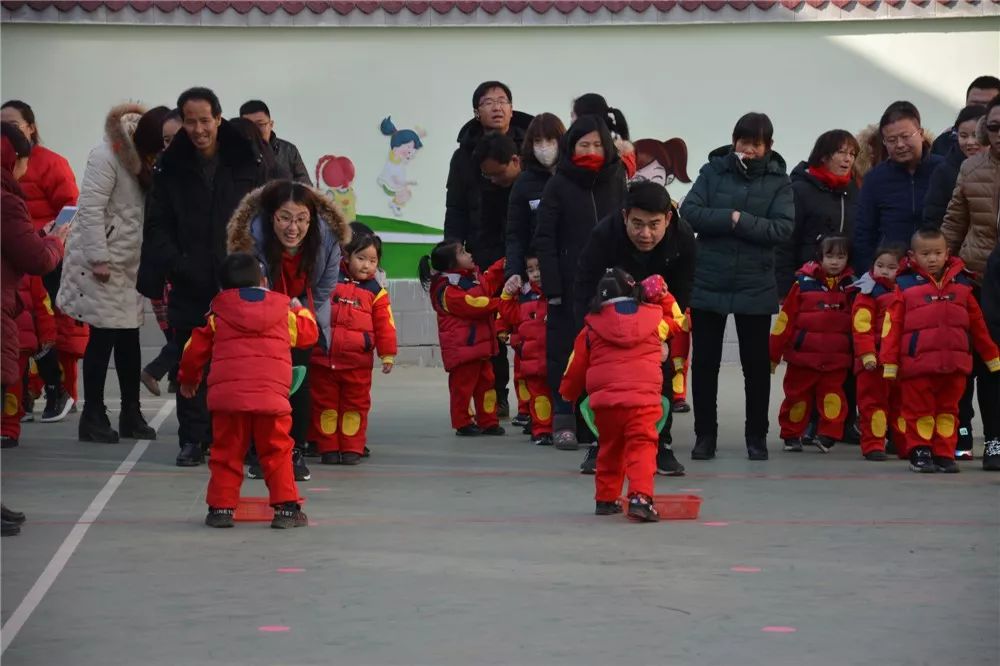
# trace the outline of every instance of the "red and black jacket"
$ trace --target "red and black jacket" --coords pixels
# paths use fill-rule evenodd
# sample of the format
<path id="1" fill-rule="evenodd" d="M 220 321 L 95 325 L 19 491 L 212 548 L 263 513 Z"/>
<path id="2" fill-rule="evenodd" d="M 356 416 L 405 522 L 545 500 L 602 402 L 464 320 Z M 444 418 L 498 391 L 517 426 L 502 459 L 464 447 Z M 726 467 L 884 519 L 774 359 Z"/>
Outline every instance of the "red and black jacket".
<path id="1" fill-rule="evenodd" d="M 39 350 L 46 345 L 53 345 L 56 340 L 56 328 L 55 317 L 50 298 L 40 276 L 23 275 L 18 285 L 19 295 L 23 308 L 17 319 L 19 343 L 22 354 L 32 354 Z"/>
<path id="2" fill-rule="evenodd" d="M 855 362 L 855 373 L 861 372 L 866 362 L 877 362 L 882 340 L 892 332 L 893 323 L 889 308 L 897 297 L 897 288 L 893 281 L 880 277 L 876 278 L 871 273 L 867 273 L 853 285 L 856 289 L 852 311 L 852 332 Z"/>
<path id="3" fill-rule="evenodd" d="M 312 363 L 340 370 L 344 369 L 373 368 L 376 350 L 383 364 L 392 364 L 397 351 L 396 329 L 388 292 L 374 279 L 358 282 L 349 277 L 346 265 L 342 265 L 340 278 L 331 296 L 330 321 L 332 342 L 329 353 L 318 347 L 313 352 Z"/>
<path id="4" fill-rule="evenodd" d="M 476 270 L 437 274 L 433 279 L 429 290 L 433 309 L 437 315 L 439 339 L 444 368 L 447 372 L 466 363 L 488 359 L 498 352 L 497 329 L 496 321 L 500 298 L 494 297 L 503 285 L 503 258 L 494 263 L 486 272 L 481 274 Z"/>
<path id="5" fill-rule="evenodd" d="M 511 331 L 511 345 L 519 356 L 521 372 L 524 377 L 547 377 L 546 350 L 546 320 L 548 309 L 548 302 L 540 288 L 529 283 L 516 295 L 502 294 L 499 307 L 502 320 Z"/>

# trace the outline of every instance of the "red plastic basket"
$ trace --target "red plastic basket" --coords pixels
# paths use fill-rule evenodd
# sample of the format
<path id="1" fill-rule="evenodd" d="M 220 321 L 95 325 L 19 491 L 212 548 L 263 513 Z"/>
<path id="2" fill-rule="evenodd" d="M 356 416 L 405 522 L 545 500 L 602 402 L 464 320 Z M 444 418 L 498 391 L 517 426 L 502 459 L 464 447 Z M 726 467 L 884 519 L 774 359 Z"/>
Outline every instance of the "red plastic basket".
<path id="1" fill-rule="evenodd" d="M 698 518 L 702 500 L 700 496 L 684 494 L 661 494 L 653 496 L 655 506 L 662 520 L 694 520 Z M 627 498 L 621 498 L 622 505 L 627 509 L 628 503 Z"/>
<path id="2" fill-rule="evenodd" d="M 274 509 L 270 506 L 268 497 L 240 497 L 238 505 L 234 513 L 233 520 L 239 522 L 269 522 L 273 519 Z M 300 498 L 299 503 L 304 505 L 306 498 Z"/>

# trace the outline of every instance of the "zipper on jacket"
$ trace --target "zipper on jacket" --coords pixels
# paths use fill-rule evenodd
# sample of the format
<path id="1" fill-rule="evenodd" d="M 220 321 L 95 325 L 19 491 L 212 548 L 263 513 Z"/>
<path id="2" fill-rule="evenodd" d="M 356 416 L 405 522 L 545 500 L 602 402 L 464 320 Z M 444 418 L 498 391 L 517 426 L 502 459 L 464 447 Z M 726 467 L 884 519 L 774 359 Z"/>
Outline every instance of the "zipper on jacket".
<path id="1" fill-rule="evenodd" d="M 841 211 L 841 218 L 839 231 L 843 234 L 845 223 L 845 205 L 844 200 L 846 196 L 846 191 L 841 197 L 840 203 Z"/>

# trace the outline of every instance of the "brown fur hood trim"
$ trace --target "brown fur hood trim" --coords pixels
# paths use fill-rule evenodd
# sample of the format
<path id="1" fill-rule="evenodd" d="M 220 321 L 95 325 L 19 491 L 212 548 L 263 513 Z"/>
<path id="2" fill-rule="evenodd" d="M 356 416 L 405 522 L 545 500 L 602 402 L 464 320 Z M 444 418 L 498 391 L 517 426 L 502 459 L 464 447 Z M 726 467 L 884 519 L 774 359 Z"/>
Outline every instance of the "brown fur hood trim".
<path id="1" fill-rule="evenodd" d="M 861 130 L 856 136 L 860 149 L 854 167 L 855 174 L 861 179 L 872 169 L 888 157 L 887 152 L 882 142 L 878 124 L 873 123 Z M 932 144 L 935 138 L 934 133 L 924 128 L 924 148 L 925 154 L 930 153 Z"/>
<path id="2" fill-rule="evenodd" d="M 138 175 L 142 169 L 142 163 L 132 139 L 128 134 L 122 122 L 123 117 L 129 114 L 144 114 L 147 110 L 145 106 L 137 103 L 124 103 L 111 108 L 106 118 L 105 129 L 105 135 L 110 144 L 112 151 L 125 169 L 133 175 Z"/>
<path id="3" fill-rule="evenodd" d="M 268 184 L 251 191 L 242 200 L 227 225 L 227 252 L 253 252 L 256 244 L 251 235 L 251 224 L 260 213 L 260 200 L 262 192 L 272 184 Z M 326 224 L 339 244 L 344 245 L 350 242 L 352 233 L 350 225 L 345 221 L 331 198 L 316 188 L 307 187 L 317 214 Z"/>

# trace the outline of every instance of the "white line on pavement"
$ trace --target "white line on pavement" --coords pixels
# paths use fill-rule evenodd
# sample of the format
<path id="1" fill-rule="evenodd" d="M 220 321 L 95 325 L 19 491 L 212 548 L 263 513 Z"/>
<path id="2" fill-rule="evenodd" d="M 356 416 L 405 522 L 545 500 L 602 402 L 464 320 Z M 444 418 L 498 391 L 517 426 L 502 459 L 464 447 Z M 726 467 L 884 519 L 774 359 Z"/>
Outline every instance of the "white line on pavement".
<path id="1" fill-rule="evenodd" d="M 96 521 L 118 488 L 149 446 L 151 440 L 139 440 L 135 445 L 90 504 L 81 516 L 23 600 L 0 630 L 0 656 L 4 653 L 47 593 L 79 545 L 92 524 Z M 163 405 L 149 424 L 154 429 L 159 428 L 173 410 L 176 402 L 170 401 Z"/>

